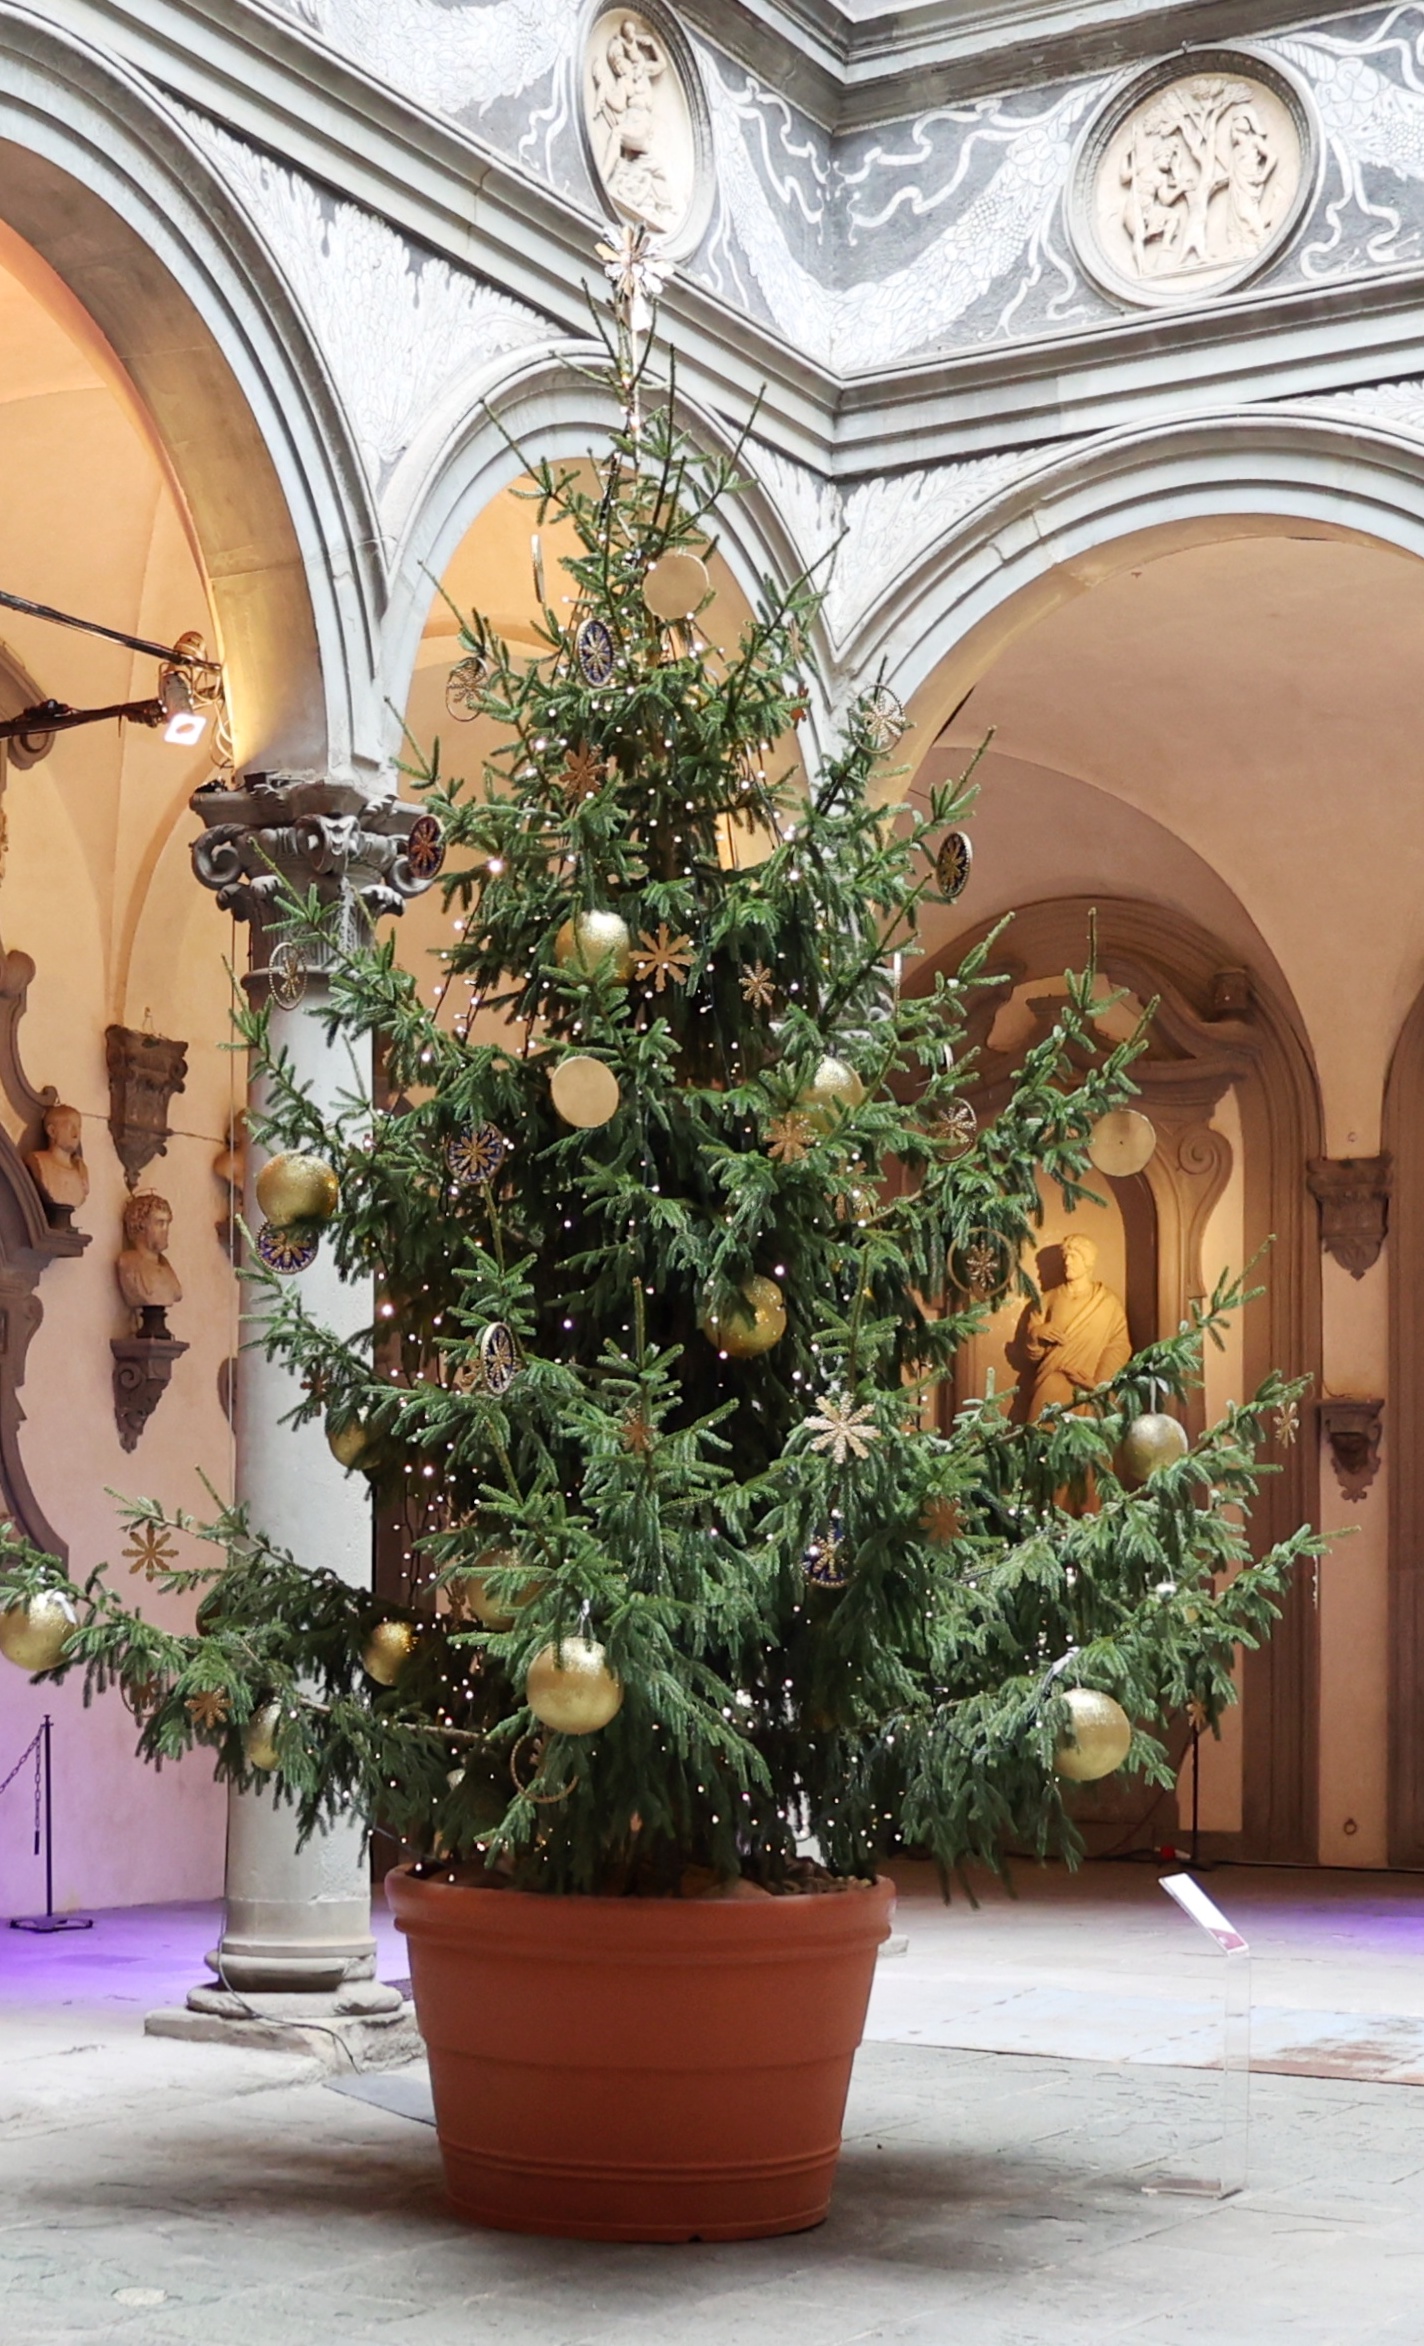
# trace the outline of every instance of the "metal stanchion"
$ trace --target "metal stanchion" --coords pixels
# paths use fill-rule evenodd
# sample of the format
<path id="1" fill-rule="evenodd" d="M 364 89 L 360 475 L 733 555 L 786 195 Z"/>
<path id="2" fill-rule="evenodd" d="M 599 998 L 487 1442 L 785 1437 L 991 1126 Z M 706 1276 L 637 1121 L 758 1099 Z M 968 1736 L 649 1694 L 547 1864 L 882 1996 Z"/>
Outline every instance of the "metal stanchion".
<path id="1" fill-rule="evenodd" d="M 93 1928 L 92 1918 L 71 1914 L 55 1914 L 53 1906 L 53 1827 L 52 1810 L 51 1717 L 46 1713 L 34 1741 L 21 1756 L 6 1783 L 11 1781 L 31 1749 L 36 1753 L 35 1828 L 34 1851 L 39 1854 L 42 1836 L 44 1850 L 46 1903 L 43 1915 L 11 1919 L 10 1928 L 42 1934 Z"/>

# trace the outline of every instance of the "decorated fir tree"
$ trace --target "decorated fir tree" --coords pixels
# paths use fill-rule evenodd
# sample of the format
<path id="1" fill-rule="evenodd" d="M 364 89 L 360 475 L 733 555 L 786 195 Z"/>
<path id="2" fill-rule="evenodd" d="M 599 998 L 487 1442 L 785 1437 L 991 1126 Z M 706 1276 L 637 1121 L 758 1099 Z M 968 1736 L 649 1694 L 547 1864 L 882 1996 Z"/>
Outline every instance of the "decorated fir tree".
<path id="1" fill-rule="evenodd" d="M 388 945 L 325 936 L 332 1030 L 379 1055 L 387 1106 L 319 1115 L 254 1012 L 244 1022 L 269 1081 L 263 1227 L 249 1252 L 254 1338 L 293 1367 L 338 1456 L 412 1532 L 419 1584 L 409 1605 L 380 1605 L 230 1511 L 202 1523 L 140 1504 L 134 1519 L 213 1542 L 212 1563 L 164 1575 L 201 1593 L 196 1636 L 171 1636 L 128 1612 L 99 1572 L 82 1591 L 14 1542 L 0 1645 L 125 1688 L 150 1758 L 207 1743 L 224 1775 L 272 1783 L 308 1827 L 353 1801 L 421 1858 L 552 1892 L 663 1894 L 743 1880 L 774 1890 L 805 1882 L 812 1838 L 829 1877 L 863 1876 L 906 1844 L 953 1868 L 1078 1847 L 1062 1781 L 1122 1763 L 1170 1782 L 1163 1731 L 1183 1711 L 1212 1726 L 1229 1700 L 1235 1653 L 1264 1635 L 1308 1532 L 1253 1560 L 1246 1526 L 1268 1433 L 1293 1421 L 1295 1389 L 1275 1378 L 1190 1448 L 1173 1415 L 1236 1292 L 1228 1290 L 1100 1387 L 1020 1424 L 993 1395 L 946 1407 L 957 1355 L 992 1305 L 1017 1288 L 1046 1185 L 1071 1208 L 1091 1187 L 1089 1136 L 1131 1098 L 1135 1043 L 1109 1045 L 1092 967 L 1071 979 L 1053 1034 L 1029 1051 L 1003 1112 L 981 1124 L 963 1035 L 985 957 L 910 989 L 922 911 L 963 884 L 969 786 L 934 786 L 913 809 L 879 795 L 901 724 L 883 689 L 849 707 L 836 749 L 806 783 L 787 747 L 805 716 L 818 580 L 764 593 L 735 646 L 703 639 L 719 507 L 737 492 L 736 464 L 699 453 L 646 382 L 646 264 L 634 233 L 617 256 L 609 361 L 623 425 L 590 470 L 534 463 L 532 525 L 572 529 L 571 608 L 546 607 L 541 655 L 518 659 L 474 616 L 454 685 L 501 741 L 483 774 L 417 773 L 455 922 L 435 1005 Z M 305 1309 L 301 1267 L 319 1244 L 376 1300 L 363 1334 L 320 1326 Z M 290 938 L 310 945 L 322 914 L 292 902 Z"/>

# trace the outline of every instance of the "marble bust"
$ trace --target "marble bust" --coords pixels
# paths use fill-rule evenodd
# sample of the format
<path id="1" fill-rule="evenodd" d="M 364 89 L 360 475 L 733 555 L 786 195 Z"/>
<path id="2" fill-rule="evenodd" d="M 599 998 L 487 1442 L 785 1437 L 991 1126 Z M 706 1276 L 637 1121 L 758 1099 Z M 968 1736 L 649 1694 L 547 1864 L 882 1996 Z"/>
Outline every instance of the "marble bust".
<path id="1" fill-rule="evenodd" d="M 170 1204 L 155 1192 L 140 1192 L 127 1199 L 123 1213 L 124 1248 L 117 1260 L 116 1271 L 122 1298 L 135 1314 L 135 1331 L 147 1335 L 166 1335 L 164 1312 L 182 1299 L 182 1287 L 164 1251 L 170 1235 L 172 1216 Z"/>
<path id="2" fill-rule="evenodd" d="M 1047 1271 L 1055 1254 L 1060 1258 L 1062 1278 L 1045 1289 L 1042 1311 L 1025 1310 L 1008 1357 L 1019 1372 L 1019 1389 L 1014 1415 L 1023 1422 L 1035 1420 L 1052 1404 L 1073 1405 L 1085 1392 L 1111 1379 L 1127 1362 L 1133 1353 L 1124 1304 L 1112 1290 L 1094 1277 L 1098 1248 L 1088 1236 L 1073 1234 L 1039 1258 Z"/>
<path id="3" fill-rule="evenodd" d="M 584 60 L 584 113 L 594 164 L 608 199 L 623 215 L 642 221 L 664 238 L 678 235 L 691 209 L 697 165 L 696 144 L 687 93 L 664 37 L 646 17 L 635 11 L 616 9 L 600 15 L 592 27 Z"/>
<path id="4" fill-rule="evenodd" d="M 82 1120 L 78 1109 L 57 1103 L 46 1110 L 43 1119 L 44 1146 L 26 1155 L 25 1163 L 44 1200 L 51 1222 L 68 1228 L 74 1209 L 85 1204 L 89 1193 L 89 1176 L 82 1149 Z"/>

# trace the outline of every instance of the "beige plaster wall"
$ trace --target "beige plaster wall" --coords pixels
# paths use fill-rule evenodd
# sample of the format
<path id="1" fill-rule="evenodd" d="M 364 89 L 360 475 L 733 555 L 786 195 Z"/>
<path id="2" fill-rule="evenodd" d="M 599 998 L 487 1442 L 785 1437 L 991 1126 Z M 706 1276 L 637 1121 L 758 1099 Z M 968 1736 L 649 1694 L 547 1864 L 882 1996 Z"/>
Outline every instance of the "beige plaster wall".
<path id="1" fill-rule="evenodd" d="M 215 1231 L 223 1196 L 211 1170 L 242 1075 L 225 1042 L 232 933 L 190 875 L 186 798 L 209 771 L 204 752 L 176 751 L 151 732 L 110 723 L 61 736 L 43 763 L 7 777 L 8 856 L 0 883 L 0 937 L 37 964 L 21 1041 L 27 1073 L 81 1109 L 92 1194 L 76 1221 L 92 1235 L 84 1257 L 50 1266 L 39 1287 L 44 1317 L 29 1351 L 23 1448 L 38 1499 L 69 1546 L 76 1575 L 116 1558 L 119 1583 L 157 1617 L 184 1620 L 192 1601 L 160 1600 L 124 1563 L 114 1492 L 201 1508 L 200 1471 L 225 1495 L 231 1488 L 231 1433 L 218 1399 L 218 1366 L 236 1345 L 237 1288 Z M 187 529 L 150 443 L 77 345 L 14 281 L 0 275 L 0 585 L 162 642 L 210 620 Z M 201 1757 L 156 1775 L 133 1759 L 135 1724 L 112 1693 L 85 1711 L 78 1683 L 31 1688 L 19 1671 L 0 1663 L 0 1776 L 48 1709 L 55 1718 L 57 1903 L 90 1906 L 215 1895 L 221 1887 L 224 1805 Z M 185 1289 L 171 1326 L 190 1345 L 135 1454 L 123 1453 L 114 1423 L 109 1339 L 126 1327 L 113 1273 L 125 1183 L 109 1134 L 104 1029 L 112 1020 L 188 1042 L 187 1088 L 172 1102 L 169 1152 L 143 1175 L 175 1208 L 170 1255 Z M 0 612 L 0 634 L 47 694 L 81 706 L 152 694 L 155 663 L 80 635 Z M 0 1801 L 0 1914 L 31 1910 L 43 1899 L 23 1781 Z"/>

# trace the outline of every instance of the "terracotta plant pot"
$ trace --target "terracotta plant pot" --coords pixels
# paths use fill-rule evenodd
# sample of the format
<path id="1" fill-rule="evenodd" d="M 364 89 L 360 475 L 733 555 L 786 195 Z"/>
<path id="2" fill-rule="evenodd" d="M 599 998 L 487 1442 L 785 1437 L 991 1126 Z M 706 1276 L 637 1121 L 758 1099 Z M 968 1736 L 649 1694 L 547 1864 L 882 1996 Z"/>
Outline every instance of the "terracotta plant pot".
<path id="1" fill-rule="evenodd" d="M 410 1945 L 414 2000 L 429 2054 L 437 2123 L 450 2196 L 459 2213 L 498 2229 L 637 2241 L 744 2238 L 803 2230 L 823 2220 L 828 2208 L 853 2057 L 862 2035 L 878 1944 L 887 1936 L 895 1891 L 890 1881 L 833 1894 L 726 1900 L 612 1899 L 544 1896 L 419 1879 L 405 1867 L 386 1876 L 386 1897 Z"/>

